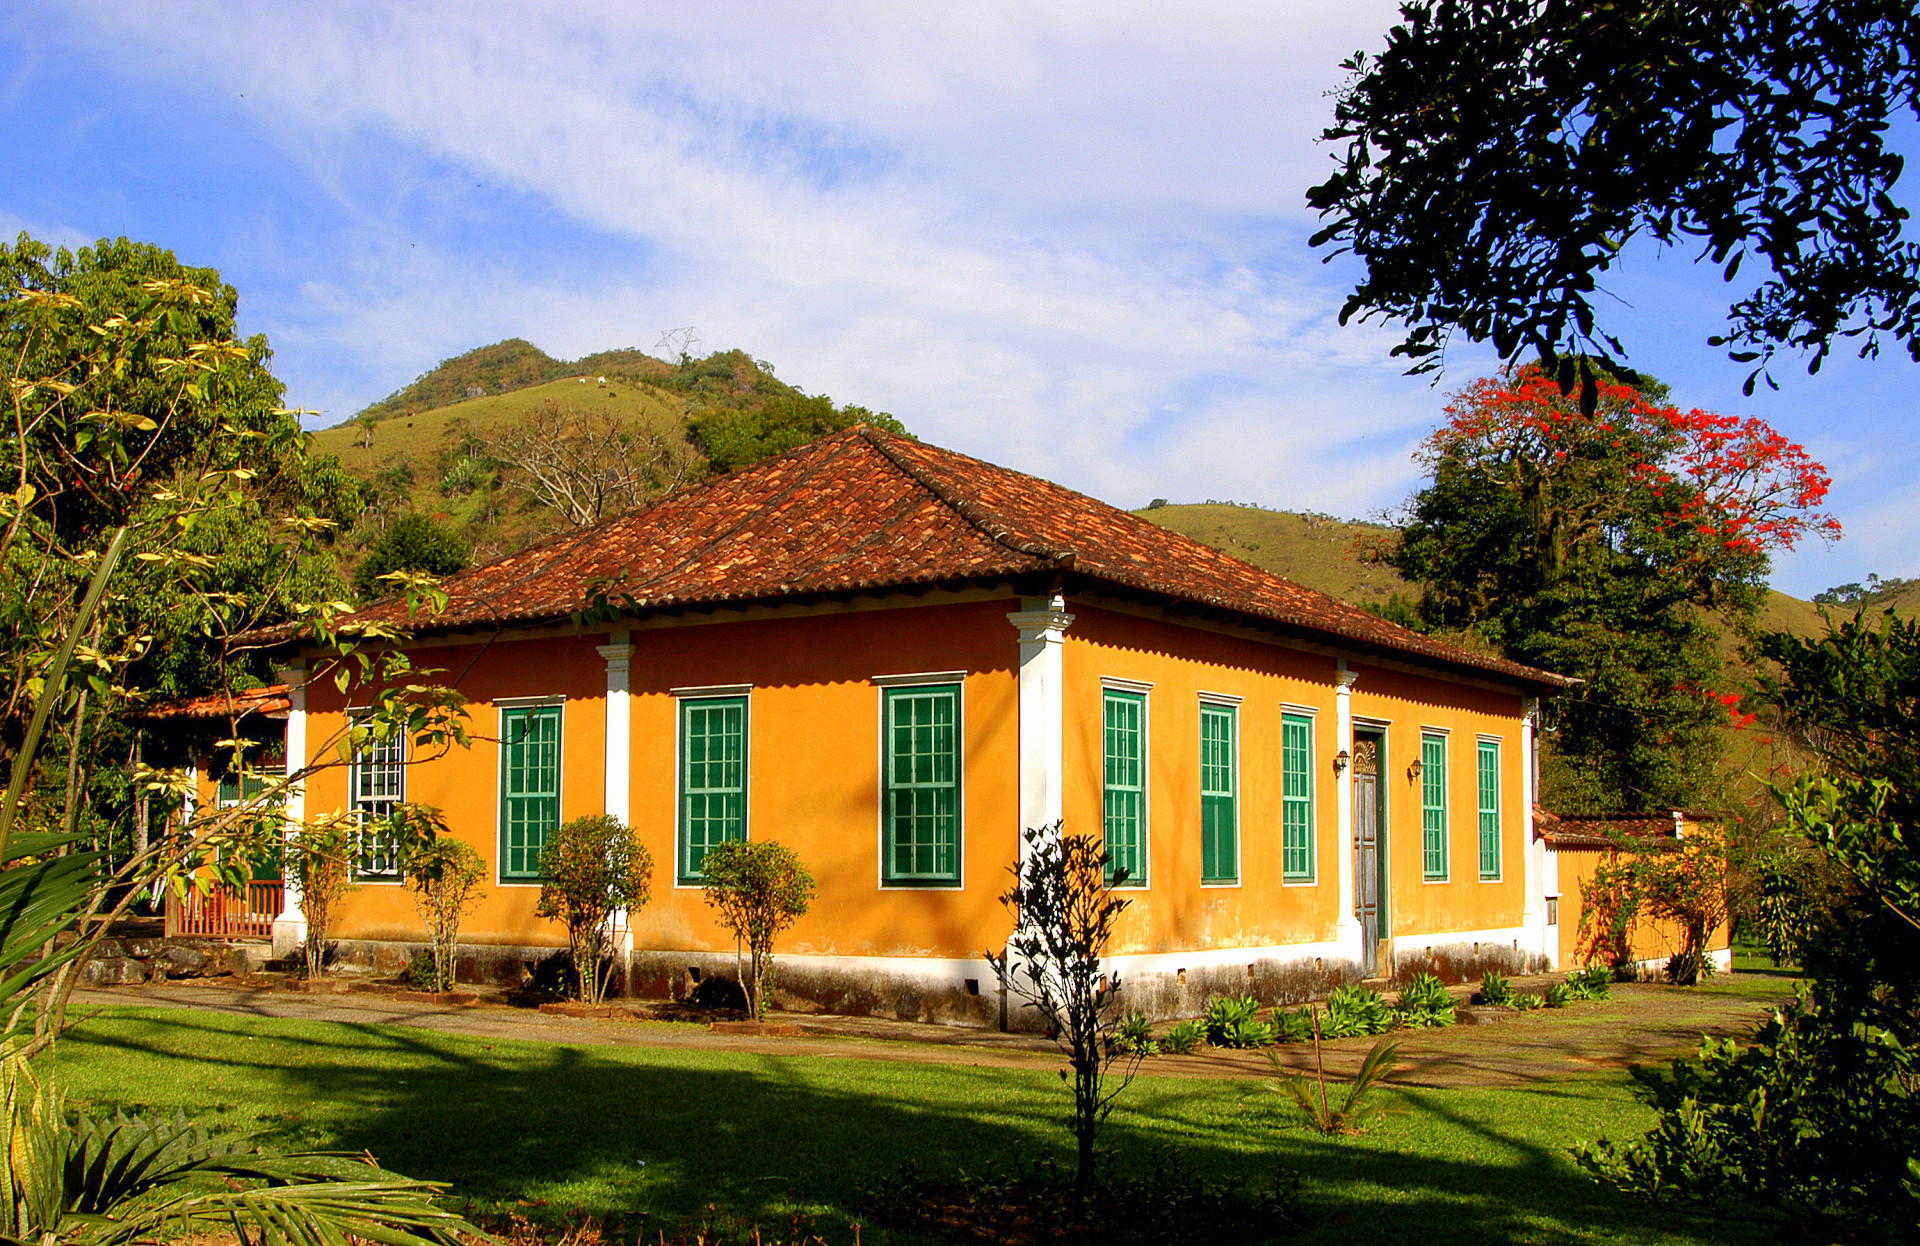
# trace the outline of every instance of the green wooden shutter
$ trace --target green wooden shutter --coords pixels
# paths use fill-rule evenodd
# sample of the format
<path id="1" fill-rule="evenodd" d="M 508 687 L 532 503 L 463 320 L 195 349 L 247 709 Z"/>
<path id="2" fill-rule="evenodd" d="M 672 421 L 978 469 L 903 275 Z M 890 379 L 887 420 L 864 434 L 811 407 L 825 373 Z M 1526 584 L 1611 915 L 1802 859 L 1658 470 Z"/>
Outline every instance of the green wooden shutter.
<path id="1" fill-rule="evenodd" d="M 698 881 L 705 853 L 721 843 L 746 839 L 746 729 L 747 703 L 745 698 L 699 698 L 680 702 L 680 777 L 679 875 L 682 882 Z"/>
<path id="2" fill-rule="evenodd" d="M 885 876 L 888 881 L 939 885 L 959 883 L 959 810 L 960 804 L 959 685 L 887 688 L 883 703 L 884 751 Z"/>
<path id="3" fill-rule="evenodd" d="M 1236 749 L 1235 744 L 1236 708 L 1203 703 L 1201 707 L 1201 779 L 1202 883 L 1238 882 Z"/>
<path id="4" fill-rule="evenodd" d="M 500 875 L 504 879 L 538 879 L 539 855 L 547 836 L 560 822 L 561 706 L 513 707 L 502 711 Z"/>
<path id="5" fill-rule="evenodd" d="M 1108 854 L 1107 881 L 1112 885 L 1119 871 L 1125 870 L 1124 886 L 1146 886 L 1147 880 L 1144 834 L 1144 779 L 1145 699 L 1141 694 L 1109 690 L 1104 693 L 1103 711 L 1104 729 L 1104 846 Z"/>
<path id="6" fill-rule="evenodd" d="M 1315 876 L 1314 845 L 1313 720 L 1306 716 L 1286 714 L 1282 720 L 1283 834 L 1283 877 L 1287 882 L 1312 882 Z"/>
<path id="7" fill-rule="evenodd" d="M 1424 875 L 1427 880 L 1443 880 L 1448 877 L 1447 760 L 1447 742 L 1445 736 L 1425 735 L 1422 739 L 1422 766 L 1423 856 Z"/>
<path id="8" fill-rule="evenodd" d="M 1499 780 L 1499 744 L 1494 741 L 1479 741 L 1477 756 L 1480 876 L 1484 879 L 1498 879 L 1501 875 L 1501 830 Z"/>

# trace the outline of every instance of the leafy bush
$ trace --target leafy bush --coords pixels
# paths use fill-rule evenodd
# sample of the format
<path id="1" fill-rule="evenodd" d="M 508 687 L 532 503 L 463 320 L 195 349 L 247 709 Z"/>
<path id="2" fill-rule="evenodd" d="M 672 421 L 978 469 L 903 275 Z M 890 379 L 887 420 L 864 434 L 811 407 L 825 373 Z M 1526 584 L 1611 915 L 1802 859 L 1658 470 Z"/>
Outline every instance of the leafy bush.
<path id="1" fill-rule="evenodd" d="M 1798 1222 L 1803 1240 L 1910 1240 L 1920 1221 L 1920 1064 L 1914 1048 L 1880 1026 L 1853 1021 L 1807 996 L 1802 997 L 1760 1028 L 1751 1047 L 1731 1039 L 1706 1040 L 1696 1060 L 1673 1062 L 1670 1073 L 1635 1068 L 1641 1096 L 1661 1113 L 1660 1122 L 1643 1140 L 1620 1147 L 1607 1142 L 1580 1145 L 1576 1156 L 1589 1173 L 1618 1188 L 1655 1197 L 1675 1197 L 1740 1208 L 1770 1203 Z"/>
<path id="2" fill-rule="evenodd" d="M 1322 1037 L 1333 1039 L 1381 1034 L 1392 1028 L 1394 1018 L 1392 1011 L 1382 996 L 1371 989 L 1363 986 L 1343 986 L 1335 989 L 1327 998 L 1321 1028 Z"/>
<path id="3" fill-rule="evenodd" d="M 1567 975 L 1566 984 L 1573 1000 L 1599 1000 L 1611 997 L 1612 970 L 1604 964 L 1594 963 Z"/>
<path id="4" fill-rule="evenodd" d="M 1192 1054 L 1206 1039 L 1207 1033 L 1205 1025 L 1201 1021 L 1189 1019 L 1180 1021 L 1169 1027 L 1159 1038 L 1159 1048 L 1164 1053 L 1181 1055 Z"/>
<path id="5" fill-rule="evenodd" d="M 354 574 L 355 591 L 364 599 L 380 596 L 390 591 L 378 577 L 397 571 L 420 572 L 435 576 L 447 576 L 466 569 L 472 558 L 471 546 L 458 532 L 428 515 L 410 511 L 395 518 L 375 543 Z"/>
<path id="6" fill-rule="evenodd" d="M 1271 1046 L 1279 1040 L 1275 1029 L 1266 1023 L 1254 1019 L 1237 1022 L 1225 1036 L 1226 1041 L 1218 1045 L 1236 1049 L 1257 1049 Z"/>
<path id="7" fill-rule="evenodd" d="M 1144 1012 L 1135 1011 L 1126 1015 L 1118 1024 L 1110 1040 L 1113 1049 L 1123 1054 L 1145 1056 L 1156 1054 L 1160 1047 L 1155 1039 L 1152 1022 Z"/>
<path id="8" fill-rule="evenodd" d="M 1563 982 L 1548 984 L 1541 996 L 1544 1006 L 1548 1008 L 1564 1008 L 1572 1001 L 1573 997 L 1570 986 Z"/>
<path id="9" fill-rule="evenodd" d="M 1100 1243 L 1106 1246 L 1227 1246 L 1271 1240 L 1297 1231 L 1303 1222 L 1297 1203 L 1297 1181 L 1278 1176 L 1267 1187 L 1250 1190 L 1207 1181 L 1184 1169 L 1176 1156 L 1156 1151 L 1146 1172 L 1121 1177 L 1108 1170 L 1086 1188 L 1049 1160 L 1005 1167 L 990 1163 L 983 1171 L 936 1181 L 909 1164 L 893 1179 L 861 1193 L 861 1205 L 876 1222 L 912 1238 L 968 1242 L 991 1241 L 1009 1246 L 1052 1246 L 1056 1243 Z"/>
<path id="10" fill-rule="evenodd" d="M 1257 1022 L 1260 1005 L 1251 995 L 1217 995 L 1209 999 L 1204 1013 L 1207 1041 L 1214 1046 L 1234 1046 L 1233 1037 L 1245 1024 Z"/>
<path id="11" fill-rule="evenodd" d="M 549 836 L 538 858 L 543 879 L 535 915 L 560 921 L 567 929 L 578 998 L 589 1003 L 599 1003 L 606 979 L 600 968 L 609 951 L 609 920 L 616 909 L 636 910 L 650 899 L 652 858 L 630 827 L 608 815 L 587 815 L 564 823 Z"/>
<path id="12" fill-rule="evenodd" d="M 402 974 L 403 979 L 411 989 L 426 992 L 436 992 L 442 989 L 432 953 L 428 951 L 415 951 L 409 958 L 408 964 Z"/>
<path id="13" fill-rule="evenodd" d="M 1530 992 L 1515 992 L 1510 999 L 1511 1006 L 1521 1011 L 1537 1010 L 1545 1005 L 1545 1001 L 1541 995 Z"/>
<path id="14" fill-rule="evenodd" d="M 454 989 L 459 926 L 466 913 L 478 902 L 488 870 L 474 847 L 448 834 L 437 810 L 425 805 L 402 805 L 394 817 L 411 823 L 411 833 L 402 836 L 400 860 L 406 888 L 428 931 L 431 948 L 430 959 L 435 968 L 433 983 L 418 989 L 440 992 Z"/>
<path id="15" fill-rule="evenodd" d="M 1413 1029 L 1441 1027 L 1453 1024 L 1456 1001 L 1437 977 L 1430 973 L 1420 973 L 1402 990 L 1394 1011 L 1398 1024 Z"/>
<path id="16" fill-rule="evenodd" d="M 1303 1007 L 1289 1011 L 1276 1008 L 1271 1015 L 1270 1025 L 1274 1032 L 1275 1041 L 1279 1043 L 1299 1043 L 1311 1041 L 1314 1035 L 1313 1015 L 1310 1008 Z"/>
<path id="17" fill-rule="evenodd" d="M 1484 975 L 1481 989 L 1475 998 L 1477 1002 L 1490 1006 L 1501 1007 L 1513 1006 L 1514 992 L 1510 978 L 1496 970 L 1489 970 Z"/>
<path id="18" fill-rule="evenodd" d="M 773 841 L 728 841 L 710 849 L 701 860 L 705 902 L 718 911 L 720 923 L 736 935 L 736 952 L 744 944 L 749 957 L 742 980 L 748 991 L 750 1012 L 757 1018 L 764 1015 L 774 976 L 773 945 L 776 937 L 807 912 L 815 893 L 815 878 L 793 851 Z"/>

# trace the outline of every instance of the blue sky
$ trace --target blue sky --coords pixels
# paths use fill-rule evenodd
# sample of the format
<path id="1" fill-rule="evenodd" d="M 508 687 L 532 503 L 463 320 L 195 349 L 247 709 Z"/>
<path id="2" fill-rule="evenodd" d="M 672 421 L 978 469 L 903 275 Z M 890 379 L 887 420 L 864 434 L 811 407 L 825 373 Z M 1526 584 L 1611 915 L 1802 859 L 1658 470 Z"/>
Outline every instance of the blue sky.
<path id="1" fill-rule="evenodd" d="M 125 233 L 218 269 L 241 291 L 243 328 L 270 336 L 291 399 L 337 422 L 452 354 L 515 335 L 560 356 L 655 343 L 666 328 L 694 324 L 705 348 L 743 347 L 806 390 L 893 412 L 928 440 L 1056 479 L 1121 505 L 1217 497 L 1360 516 L 1396 506 L 1418 482 L 1412 455 L 1452 389 L 1490 367 L 1486 353 L 1456 350 L 1440 388 L 1399 375 L 1388 329 L 1336 325 L 1350 270 L 1320 264 L 1302 195 L 1329 159 L 1316 142 L 1345 53 L 1378 44 L 1395 11 L 1387 4 L 506 4 L 14 3 L 0 21 L 0 121 L 10 138 L 12 175 L 0 187 L 0 229 L 72 244 Z M 1670 254 L 1635 254 L 1616 282 L 1632 357 L 1689 405 L 1763 416 L 1828 464 L 1846 537 L 1780 558 L 1775 583 L 1802 596 L 1867 574 L 1920 575 L 1920 455 L 1907 420 L 1920 370 L 1897 351 L 1867 364 L 1840 357 L 1811 379 L 1790 359 L 1775 371 L 1782 391 L 1740 396 L 1744 370 L 1707 345 L 1728 301 L 1715 273 Z"/>

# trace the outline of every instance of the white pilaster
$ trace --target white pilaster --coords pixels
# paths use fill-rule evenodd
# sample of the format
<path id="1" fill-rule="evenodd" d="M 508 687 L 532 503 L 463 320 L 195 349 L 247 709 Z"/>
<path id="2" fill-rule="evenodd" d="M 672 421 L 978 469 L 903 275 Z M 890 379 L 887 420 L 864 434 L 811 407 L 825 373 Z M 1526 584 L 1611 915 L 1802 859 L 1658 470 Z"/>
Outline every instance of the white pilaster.
<path id="1" fill-rule="evenodd" d="M 304 770 L 310 765 L 307 743 L 307 669 L 302 664 L 278 672 L 279 679 L 287 684 L 290 706 L 285 727 L 286 773 L 292 777 L 286 792 L 283 811 L 288 837 L 304 822 Z M 275 956 L 288 956 L 306 939 L 307 929 L 299 886 L 289 876 L 283 884 L 283 908 L 273 924 L 272 946 Z"/>
<path id="2" fill-rule="evenodd" d="M 604 783 L 604 811 L 624 823 L 630 823 L 631 752 L 630 681 L 631 661 L 636 647 L 629 642 L 630 632 L 622 628 L 611 633 L 609 644 L 596 648 L 606 662 L 606 703 Z"/>
<path id="3" fill-rule="evenodd" d="M 1356 887 L 1354 867 L 1352 771 L 1351 762 L 1354 747 L 1352 705 L 1352 690 L 1358 678 L 1357 673 L 1348 669 L 1345 659 L 1339 659 L 1336 671 L 1336 753 L 1346 760 L 1338 767 L 1335 782 L 1337 832 L 1336 869 L 1338 900 L 1335 940 L 1337 945 L 1353 954 L 1357 963 L 1365 964 L 1365 950 L 1361 945 L 1363 934 L 1356 911 Z"/>
<path id="4" fill-rule="evenodd" d="M 1064 685 L 1063 652 L 1064 634 L 1074 620 L 1059 593 L 1047 599 L 1023 599 L 1023 609 L 1006 616 L 1020 632 L 1019 703 L 1020 814 L 1022 830 L 1050 825 L 1062 819 L 1064 786 Z"/>
<path id="5" fill-rule="evenodd" d="M 608 644 L 596 648 L 606 663 L 606 703 L 604 775 L 604 812 L 631 826 L 631 729 L 630 696 L 631 662 L 635 649 L 627 629 L 615 629 L 610 632 Z M 610 918 L 615 950 L 630 962 L 633 939 L 627 912 L 623 909 L 614 911 Z"/>
<path id="6" fill-rule="evenodd" d="M 1557 960 L 1557 946 L 1550 946 L 1545 918 L 1546 874 L 1545 845 L 1536 839 L 1534 818 L 1536 762 L 1536 726 L 1540 711 L 1538 698 L 1522 698 L 1522 712 L 1520 730 L 1520 762 L 1522 773 L 1522 805 L 1520 823 L 1524 853 L 1525 896 L 1522 920 L 1530 950 L 1547 958 L 1550 964 Z"/>

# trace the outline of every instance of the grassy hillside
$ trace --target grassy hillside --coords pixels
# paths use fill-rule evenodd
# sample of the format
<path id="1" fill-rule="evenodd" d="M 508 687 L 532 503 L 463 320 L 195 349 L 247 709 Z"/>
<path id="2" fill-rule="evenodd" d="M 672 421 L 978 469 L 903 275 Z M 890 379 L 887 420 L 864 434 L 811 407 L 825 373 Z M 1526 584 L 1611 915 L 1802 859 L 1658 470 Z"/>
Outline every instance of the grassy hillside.
<path id="1" fill-rule="evenodd" d="M 378 420 L 415 415 L 490 395 L 508 394 L 564 378 L 601 376 L 628 382 L 672 374 L 673 367 L 634 348 L 599 352 L 575 361 L 557 360 L 523 339 L 507 339 L 446 360 L 390 396 L 363 409 L 354 420 L 370 416 Z"/>
<path id="2" fill-rule="evenodd" d="M 687 404 L 679 395 L 643 383 L 615 382 L 602 386 L 592 380 L 550 380 L 506 393 L 465 400 L 384 420 L 367 431 L 351 422 L 311 434 L 313 451 L 338 455 L 344 464 L 364 478 L 370 478 L 383 460 L 398 454 L 429 462 L 444 442 L 460 424 L 483 437 L 532 414 L 549 401 L 663 428 L 681 422 Z"/>
<path id="3" fill-rule="evenodd" d="M 1136 513 L 1146 519 L 1304 585 L 1359 604 L 1384 602 L 1395 592 L 1406 592 L 1407 585 L 1393 568 L 1369 557 L 1367 552 L 1394 530 L 1382 525 L 1342 521 L 1323 515 L 1276 511 L 1230 504 L 1165 505 Z"/>

